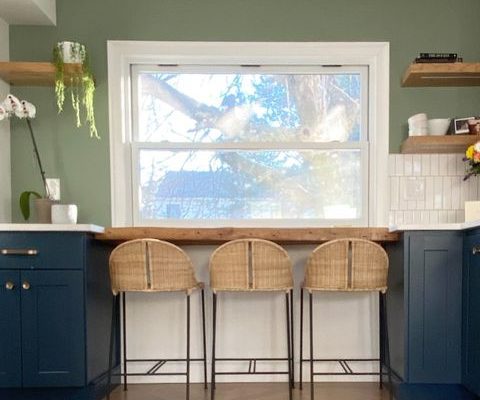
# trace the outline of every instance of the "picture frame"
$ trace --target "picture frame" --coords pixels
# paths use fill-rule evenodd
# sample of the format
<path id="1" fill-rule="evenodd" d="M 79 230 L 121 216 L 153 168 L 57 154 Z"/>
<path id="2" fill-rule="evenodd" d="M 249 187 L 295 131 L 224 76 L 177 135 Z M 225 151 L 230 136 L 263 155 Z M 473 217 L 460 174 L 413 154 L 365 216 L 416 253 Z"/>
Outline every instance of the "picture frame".
<path id="1" fill-rule="evenodd" d="M 462 118 L 454 119 L 454 134 L 469 134 L 469 130 L 468 121 L 476 118 L 474 117 L 464 117 L 466 118 Z"/>

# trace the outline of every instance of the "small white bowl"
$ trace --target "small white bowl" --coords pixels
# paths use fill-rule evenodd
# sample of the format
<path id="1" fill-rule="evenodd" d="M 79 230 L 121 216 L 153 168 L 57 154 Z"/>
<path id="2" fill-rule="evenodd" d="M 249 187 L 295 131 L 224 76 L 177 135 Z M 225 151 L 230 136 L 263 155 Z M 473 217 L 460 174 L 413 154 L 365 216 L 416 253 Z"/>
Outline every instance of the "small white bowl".
<path id="1" fill-rule="evenodd" d="M 428 120 L 428 129 L 429 135 L 445 135 L 447 132 L 450 125 L 451 119 L 449 118 L 440 118 L 436 119 L 432 119 Z"/>

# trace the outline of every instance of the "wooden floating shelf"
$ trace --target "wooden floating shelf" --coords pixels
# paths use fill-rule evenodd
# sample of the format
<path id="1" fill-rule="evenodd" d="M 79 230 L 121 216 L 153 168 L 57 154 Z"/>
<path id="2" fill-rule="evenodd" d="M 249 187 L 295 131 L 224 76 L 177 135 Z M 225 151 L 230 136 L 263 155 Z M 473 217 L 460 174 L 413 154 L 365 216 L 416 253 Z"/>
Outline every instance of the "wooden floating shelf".
<path id="1" fill-rule="evenodd" d="M 441 136 L 409 136 L 402 144 L 401 149 L 401 153 L 405 154 L 424 153 L 463 153 L 469 145 L 473 144 L 480 140 L 480 135 L 445 135 Z"/>
<path id="2" fill-rule="evenodd" d="M 53 86 L 55 79 L 55 69 L 54 64 L 47 62 L 0 62 L 0 79 L 8 83 L 13 86 Z M 66 84 L 69 84 L 71 77 L 75 74 L 81 73 L 82 69 L 81 64 L 66 64 L 65 66 L 64 79 Z"/>
<path id="3" fill-rule="evenodd" d="M 402 86 L 407 87 L 431 87 L 454 86 L 480 86 L 480 63 L 414 63 L 409 66 L 404 75 L 402 81 Z"/>
<path id="4" fill-rule="evenodd" d="M 104 233 L 95 235 L 95 239 L 116 242 L 123 242 L 129 240 L 143 238 L 154 238 L 173 242 L 179 244 L 217 244 L 240 238 L 259 238 L 285 244 L 316 244 L 335 239 L 349 237 L 361 238 L 381 242 L 398 241 L 399 233 L 391 232 L 386 228 L 348 227 L 316 228 L 236 228 L 232 227 L 216 228 L 177 228 L 145 227 L 128 227 L 126 228 L 106 228 Z"/>

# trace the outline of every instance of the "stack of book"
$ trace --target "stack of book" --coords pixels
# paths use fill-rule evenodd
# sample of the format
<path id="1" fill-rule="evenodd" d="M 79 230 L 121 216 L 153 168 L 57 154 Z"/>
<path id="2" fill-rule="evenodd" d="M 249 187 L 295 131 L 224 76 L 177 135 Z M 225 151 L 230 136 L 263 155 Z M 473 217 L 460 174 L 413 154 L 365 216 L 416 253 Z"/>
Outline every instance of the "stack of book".
<path id="1" fill-rule="evenodd" d="M 464 60 L 458 57 L 457 53 L 420 53 L 420 56 L 415 59 L 415 63 L 450 63 L 461 62 Z"/>

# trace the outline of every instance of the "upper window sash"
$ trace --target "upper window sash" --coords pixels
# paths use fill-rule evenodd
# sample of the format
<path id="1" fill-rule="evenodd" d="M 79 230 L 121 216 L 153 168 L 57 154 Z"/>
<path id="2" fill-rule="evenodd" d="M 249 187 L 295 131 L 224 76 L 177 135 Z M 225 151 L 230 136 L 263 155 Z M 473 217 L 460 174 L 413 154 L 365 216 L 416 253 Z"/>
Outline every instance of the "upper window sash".
<path id="1" fill-rule="evenodd" d="M 193 65 L 165 66 L 136 64 L 131 66 L 132 102 L 131 111 L 132 141 L 136 142 L 145 141 L 145 137 L 141 137 L 141 107 L 139 103 L 141 99 L 141 86 L 139 82 L 143 74 L 155 73 L 164 74 L 204 74 L 213 75 L 217 74 L 260 75 L 340 75 L 358 75 L 360 88 L 358 103 L 360 114 L 358 118 L 360 123 L 358 141 L 368 141 L 368 119 L 369 115 L 368 94 L 368 66 L 340 66 L 336 67 L 284 65 L 241 66 L 237 65 Z M 278 139 L 265 139 L 259 135 L 259 147 L 266 146 Z M 181 142 L 196 143 L 192 140 L 164 139 L 165 140 L 154 139 L 148 141 L 170 142 Z M 307 137 L 301 140 L 291 139 L 283 141 L 316 143 L 320 140 L 311 140 Z M 231 139 L 236 143 L 242 142 L 241 137 L 237 136 Z M 343 94 L 348 98 L 348 92 Z M 333 142 L 339 142 L 334 137 Z M 206 143 L 213 143 L 211 140 Z M 338 88 L 339 93 L 342 88 Z"/>

